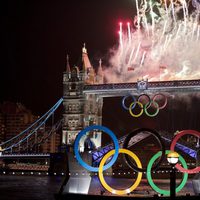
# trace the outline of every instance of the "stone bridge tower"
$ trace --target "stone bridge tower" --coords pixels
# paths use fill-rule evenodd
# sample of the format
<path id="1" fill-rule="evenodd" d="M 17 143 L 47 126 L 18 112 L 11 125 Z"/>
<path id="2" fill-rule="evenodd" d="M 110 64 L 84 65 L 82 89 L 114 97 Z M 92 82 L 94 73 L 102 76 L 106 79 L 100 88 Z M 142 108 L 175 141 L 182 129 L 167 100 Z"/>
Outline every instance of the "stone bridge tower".
<path id="1" fill-rule="evenodd" d="M 75 66 L 71 68 L 69 64 L 69 60 L 67 55 L 66 65 L 66 69 L 63 75 L 63 108 L 64 106 L 63 116 L 64 122 L 62 134 L 62 144 L 69 146 L 67 147 L 72 147 L 77 134 L 83 129 L 88 126 L 96 124 L 97 125 L 102 125 L 102 114 L 103 98 L 95 94 L 84 94 L 84 85 L 89 84 L 95 84 L 102 83 L 102 77 L 97 76 L 94 69 L 91 64 L 84 44 L 82 51 L 82 62 L 81 66 Z M 92 146 L 87 148 L 93 148 L 95 149 L 101 147 L 101 133 L 94 131 L 87 134 L 91 134 L 88 138 L 90 139 Z M 84 152 L 87 147 L 85 142 L 88 136 L 84 136 L 80 142 L 80 151 Z"/>

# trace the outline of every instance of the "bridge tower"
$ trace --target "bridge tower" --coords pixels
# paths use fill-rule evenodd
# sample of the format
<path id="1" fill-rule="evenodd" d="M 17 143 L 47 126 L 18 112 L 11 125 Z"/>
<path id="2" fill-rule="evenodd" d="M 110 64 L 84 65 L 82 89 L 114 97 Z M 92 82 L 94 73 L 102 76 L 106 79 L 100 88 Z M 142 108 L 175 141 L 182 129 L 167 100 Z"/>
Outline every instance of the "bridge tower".
<path id="1" fill-rule="evenodd" d="M 87 84 L 91 85 L 93 84 L 97 84 L 97 80 L 98 80 L 94 69 L 90 62 L 87 51 L 84 43 L 84 47 L 82 49 L 82 62 L 81 66 L 76 66 L 71 68 L 69 64 L 69 59 L 67 55 L 66 64 L 66 69 L 63 75 L 63 100 L 64 98 L 63 105 L 64 109 L 63 116 L 64 122 L 62 134 L 62 144 L 69 146 L 67 147 L 72 147 L 77 134 L 83 129 L 88 126 L 96 124 L 97 125 L 102 125 L 102 114 L 103 98 L 95 94 L 84 94 L 84 86 Z M 88 148 L 93 148 L 95 149 L 101 146 L 101 133 L 93 131 L 88 138 L 89 138 L 91 146 Z M 84 152 L 87 147 L 88 149 L 86 142 L 87 136 L 81 138 L 80 145 L 80 151 Z"/>

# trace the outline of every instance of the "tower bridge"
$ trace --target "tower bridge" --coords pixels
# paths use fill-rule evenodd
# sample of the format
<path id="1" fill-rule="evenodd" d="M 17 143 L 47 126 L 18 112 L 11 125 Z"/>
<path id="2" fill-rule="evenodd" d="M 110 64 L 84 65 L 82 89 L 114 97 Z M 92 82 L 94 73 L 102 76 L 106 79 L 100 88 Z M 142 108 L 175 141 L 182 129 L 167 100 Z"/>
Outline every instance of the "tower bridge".
<path id="1" fill-rule="evenodd" d="M 83 93 L 88 94 L 95 94 L 99 95 L 103 97 L 116 96 L 124 96 L 128 94 L 128 93 L 133 94 L 131 93 L 137 94 L 141 94 L 141 92 L 150 93 L 167 92 L 171 93 L 176 92 L 199 92 L 200 90 L 200 80 L 188 80 L 168 81 L 164 81 L 150 82 L 142 80 L 134 83 L 117 83 L 99 84 L 85 85 L 84 88 Z"/>
<path id="2" fill-rule="evenodd" d="M 90 62 L 85 45 L 82 51 L 82 65 L 78 67 L 70 67 L 68 56 L 66 63 L 66 69 L 63 75 L 63 105 L 64 109 L 63 118 L 63 128 L 62 143 L 67 145 L 70 149 L 72 147 L 77 134 L 86 127 L 94 124 L 98 125 L 102 125 L 102 118 L 103 98 L 110 97 L 125 96 L 129 94 L 134 95 L 139 95 L 143 93 L 147 94 L 152 95 L 156 93 L 167 93 L 169 96 L 174 95 L 177 93 L 198 93 L 200 90 L 200 80 L 188 80 L 166 81 L 149 82 L 148 80 L 139 80 L 134 83 L 105 83 L 102 71 L 101 61 L 96 73 Z M 89 137 L 95 148 L 101 148 L 101 132 L 93 131 Z M 84 152 L 84 141 L 88 138 L 87 134 L 86 136 L 82 137 L 80 143 L 80 151 Z"/>
<path id="3" fill-rule="evenodd" d="M 200 80 L 163 81 L 149 82 L 146 80 L 141 80 L 134 83 L 104 83 L 102 74 L 101 61 L 97 74 L 96 73 L 89 60 L 86 48 L 84 47 L 82 51 L 82 66 L 80 67 L 75 66 L 70 68 L 68 56 L 67 58 L 66 69 L 63 74 L 63 97 L 46 113 L 32 125 L 18 135 L 11 139 L 0 144 L 0 154 L 6 154 L 5 156 L 9 157 L 8 154 L 18 153 L 20 155 L 27 153 L 28 157 L 32 153 L 40 153 L 38 147 L 43 143 L 47 141 L 49 137 L 56 132 L 59 128 L 62 128 L 62 145 L 66 145 L 69 151 L 73 150 L 73 143 L 78 133 L 86 127 L 92 125 L 102 125 L 102 118 L 103 98 L 109 97 L 122 96 L 129 94 L 138 95 L 142 93 L 150 94 L 165 92 L 170 94 L 186 92 L 190 93 L 193 92 L 198 93 L 200 89 Z M 96 130 L 83 137 L 81 138 L 80 145 L 80 151 L 84 152 L 85 144 L 85 140 L 89 139 L 96 149 L 101 149 L 101 132 Z M 55 112 L 60 105 L 63 105 L 63 115 L 62 119 L 56 123 L 52 124 L 52 128 L 48 130 L 45 127 L 46 121 L 53 117 Z M 103 148 L 101 152 L 97 152 L 98 156 L 107 151 L 110 147 L 109 145 L 108 148 Z M 14 154 L 13 157 L 17 157 Z M 119 139 L 121 142 L 122 138 Z"/>
<path id="4" fill-rule="evenodd" d="M 79 164 L 74 156 L 73 147 L 74 149 L 74 142 L 78 133 L 87 127 L 93 125 L 102 125 L 102 117 L 103 99 L 107 97 L 114 97 L 125 96 L 129 94 L 136 96 L 144 93 L 151 96 L 157 93 L 167 93 L 167 95 L 173 97 L 177 94 L 184 93 L 188 94 L 193 93 L 198 93 L 200 90 L 200 80 L 190 80 L 155 82 L 150 82 L 147 80 L 139 80 L 134 83 L 104 83 L 100 68 L 97 74 L 91 64 L 88 57 L 86 48 L 84 46 L 82 53 L 82 67 L 75 66 L 71 68 L 67 56 L 67 63 L 65 72 L 63 74 L 63 97 L 48 111 L 40 118 L 19 134 L 12 138 L 0 144 L 0 162 L 7 163 L 8 169 L 18 170 L 47 171 L 54 172 L 61 169 L 70 174 L 68 181 L 63 183 L 62 188 L 62 193 L 88 193 L 92 178 L 91 173 L 85 173 L 88 171 Z M 102 132 L 99 130 L 93 130 L 88 132 L 80 139 L 78 147 L 81 154 L 82 159 L 91 166 L 97 166 L 105 154 L 113 148 L 113 144 L 109 144 L 102 148 Z M 57 156 L 51 156 L 50 151 L 45 154 L 41 154 L 40 149 L 41 144 L 46 143 L 51 136 L 55 134 L 59 129 L 62 130 L 62 139 L 61 144 L 67 155 L 63 153 Z M 194 159 L 198 160 L 198 152 L 194 146 L 190 147 L 182 143 L 176 143 L 176 148 L 180 150 Z M 129 147 L 135 145 L 151 135 L 149 132 L 142 132 L 133 137 L 129 142 Z M 63 114 L 60 120 L 54 123 L 54 114 L 60 105 L 63 105 Z M 167 143 L 171 143 L 172 138 L 159 132 L 163 140 Z M 127 135 L 118 138 L 119 145 L 122 146 Z M 26 163 L 26 160 L 34 162 L 40 161 L 38 165 Z M 51 127 L 45 127 L 49 120 L 53 121 Z M 87 151 L 90 144 L 89 149 L 93 151 Z M 81 176 L 84 172 L 85 176 Z"/>

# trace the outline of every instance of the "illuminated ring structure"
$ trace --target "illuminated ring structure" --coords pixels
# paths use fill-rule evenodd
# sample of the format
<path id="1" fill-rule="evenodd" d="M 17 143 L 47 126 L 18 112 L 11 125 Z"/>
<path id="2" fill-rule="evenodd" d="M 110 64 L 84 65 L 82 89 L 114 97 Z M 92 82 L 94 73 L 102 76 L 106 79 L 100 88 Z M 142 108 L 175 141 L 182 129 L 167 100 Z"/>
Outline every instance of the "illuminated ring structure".
<path id="1" fill-rule="evenodd" d="M 105 189 L 114 194 L 121 195 L 129 193 L 135 189 L 139 184 L 142 178 L 142 172 L 139 172 L 137 177 L 136 180 L 133 185 L 132 184 L 129 188 L 122 190 L 118 190 L 114 189 L 107 184 L 104 178 L 103 173 L 103 167 L 109 157 L 110 158 L 115 152 L 115 150 L 111 150 L 104 156 L 100 163 L 99 168 L 99 178 L 102 185 Z M 129 150 L 125 149 L 119 149 L 119 153 L 123 153 L 132 157 L 136 163 L 138 167 L 138 168 L 142 168 L 141 162 L 140 161 L 138 157 L 134 153 Z"/>
<path id="2" fill-rule="evenodd" d="M 160 145 L 162 154 L 160 158 L 159 162 L 157 162 L 155 166 L 152 169 L 154 170 L 158 168 L 162 162 L 165 157 L 165 146 L 163 141 L 160 135 L 154 130 L 153 130 L 146 128 L 139 128 L 141 129 L 137 129 L 130 133 L 128 135 L 125 139 L 124 142 L 123 147 L 124 149 L 128 149 L 128 145 L 130 140 L 131 140 L 131 138 L 142 132 L 148 132 L 155 137 L 159 144 Z M 134 165 L 130 158 L 125 154 L 124 157 L 125 160 L 129 166 L 131 168 L 136 171 L 141 172 L 146 172 L 147 169 L 145 168 L 140 168 Z"/>
<path id="3" fill-rule="evenodd" d="M 106 133 L 112 138 L 114 145 L 115 152 L 113 157 L 111 158 L 110 162 L 103 167 L 103 170 L 105 170 L 109 168 L 114 164 L 117 159 L 119 150 L 119 146 L 118 141 L 115 135 L 111 130 L 106 127 L 97 125 L 93 125 L 93 126 L 86 127 L 86 128 L 81 131 L 80 131 L 75 140 L 74 145 L 74 150 L 75 156 L 80 165 L 81 165 L 86 169 L 93 172 L 98 172 L 99 170 L 99 168 L 97 167 L 93 167 L 84 162 L 80 155 L 79 150 L 79 142 L 82 136 L 86 134 L 88 131 L 95 130 L 95 129 L 100 130 Z"/>
<path id="4" fill-rule="evenodd" d="M 129 110 L 130 115 L 134 117 L 140 117 L 144 111 L 146 115 L 150 117 L 155 117 L 159 112 L 159 110 L 164 109 L 166 107 L 167 103 L 167 98 L 164 94 L 158 93 L 153 96 L 152 101 L 149 96 L 150 95 L 144 94 L 142 94 L 137 97 L 137 101 L 136 98 L 132 95 L 128 95 L 123 97 L 122 101 L 122 105 L 125 110 Z M 131 96 L 133 100 L 133 101 L 128 108 L 125 104 L 125 100 L 130 96 Z M 163 105 L 160 106 L 156 100 L 160 95 L 163 99 L 164 97 L 164 101 Z M 133 110 L 136 106 L 137 103 L 141 109 L 141 110 L 138 114 L 134 114 L 133 111 Z M 152 105 L 156 108 L 155 113 L 150 114 L 148 111 L 148 110 Z M 144 104 L 141 100 L 144 96 L 148 101 L 148 102 Z"/>
<path id="5" fill-rule="evenodd" d="M 136 101 L 136 98 L 132 95 L 128 95 L 124 97 L 123 97 L 122 101 L 122 105 L 125 110 L 129 110 L 129 106 L 128 108 L 125 104 L 125 100 L 130 96 L 132 97 L 134 103 L 132 104 L 133 108 L 134 108 L 136 104 L 135 105 Z"/>
<path id="6" fill-rule="evenodd" d="M 165 100 L 163 105 L 161 106 L 159 106 L 159 110 L 160 110 L 164 109 L 167 104 L 167 98 L 164 94 L 158 93 L 159 94 L 155 94 L 152 99 L 153 99 L 153 102 L 156 102 L 156 99 L 158 96 L 162 96 Z"/>
<path id="7" fill-rule="evenodd" d="M 175 146 L 177 142 L 182 136 L 186 135 L 190 134 L 188 135 L 193 135 L 199 137 L 200 137 L 200 132 L 193 130 L 183 130 L 181 131 L 174 137 L 172 142 L 170 146 L 170 150 L 173 151 L 174 151 L 175 147 Z M 197 167 L 193 169 L 188 169 L 184 167 L 183 167 L 179 164 L 177 163 L 175 166 L 179 171 L 189 173 L 187 174 L 192 174 L 200 172 L 200 166 Z"/>
<path id="8" fill-rule="evenodd" d="M 153 181 L 151 174 L 152 166 L 153 164 L 156 160 L 157 159 L 161 156 L 162 152 L 160 151 L 154 155 L 149 162 L 147 168 L 147 179 L 151 187 L 157 192 L 164 195 L 170 195 L 170 191 L 168 190 L 160 189 L 158 186 L 157 187 Z M 184 173 L 183 178 L 181 182 L 177 188 L 176 189 L 176 193 L 180 191 L 183 188 L 187 181 L 188 177 L 188 173 Z M 184 167 L 185 168 L 187 168 L 187 164 L 183 157 L 180 154 L 179 156 L 179 160 Z M 165 154 L 168 154 L 172 151 L 166 150 Z"/>
<path id="9" fill-rule="evenodd" d="M 141 102 L 137 101 L 132 103 L 131 102 L 129 109 L 129 113 L 130 111 L 131 116 L 136 117 L 138 117 L 142 115 L 144 110 L 143 109 L 143 104 Z M 135 106 L 133 105 L 135 105 L 138 104 L 141 109 L 141 110 L 138 114 L 134 114 L 132 111 L 132 110 Z"/>
<path id="10" fill-rule="evenodd" d="M 151 117 L 155 117 L 159 112 L 160 108 L 159 110 L 159 106 L 157 102 L 153 101 L 151 101 L 149 105 L 145 104 L 144 109 L 145 112 L 147 116 Z M 150 108 L 152 104 L 153 104 L 156 109 L 155 113 L 151 114 L 147 111 L 148 109 L 149 108 Z"/>

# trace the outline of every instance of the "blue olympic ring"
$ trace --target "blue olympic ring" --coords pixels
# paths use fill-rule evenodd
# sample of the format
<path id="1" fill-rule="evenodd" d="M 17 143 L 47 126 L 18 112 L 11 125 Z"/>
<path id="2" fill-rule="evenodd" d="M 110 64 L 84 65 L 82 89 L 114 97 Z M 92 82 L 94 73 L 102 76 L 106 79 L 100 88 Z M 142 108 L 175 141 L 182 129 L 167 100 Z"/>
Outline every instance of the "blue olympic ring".
<path id="1" fill-rule="evenodd" d="M 97 167 L 93 167 L 84 162 L 80 155 L 78 145 L 79 147 L 79 142 L 82 136 L 86 134 L 89 131 L 96 129 L 100 130 L 106 133 L 112 138 L 114 145 L 115 152 L 109 163 L 104 166 L 103 169 L 104 170 L 105 170 L 109 168 L 114 164 L 118 157 L 119 150 L 119 146 L 117 137 L 115 135 L 111 130 L 106 127 L 98 125 L 95 125 L 87 127 L 86 128 L 81 131 L 80 131 L 75 140 L 74 145 L 74 151 L 76 158 L 80 165 L 81 165 L 86 169 L 89 171 L 94 172 L 98 172 L 99 170 L 99 168 Z"/>
<path id="2" fill-rule="evenodd" d="M 128 108 L 125 104 L 125 100 L 130 96 L 132 97 L 134 103 L 132 107 L 132 110 L 136 105 L 136 99 L 133 95 L 129 94 L 129 95 L 123 97 L 122 101 L 122 105 L 125 110 L 129 110 L 129 106 Z"/>

